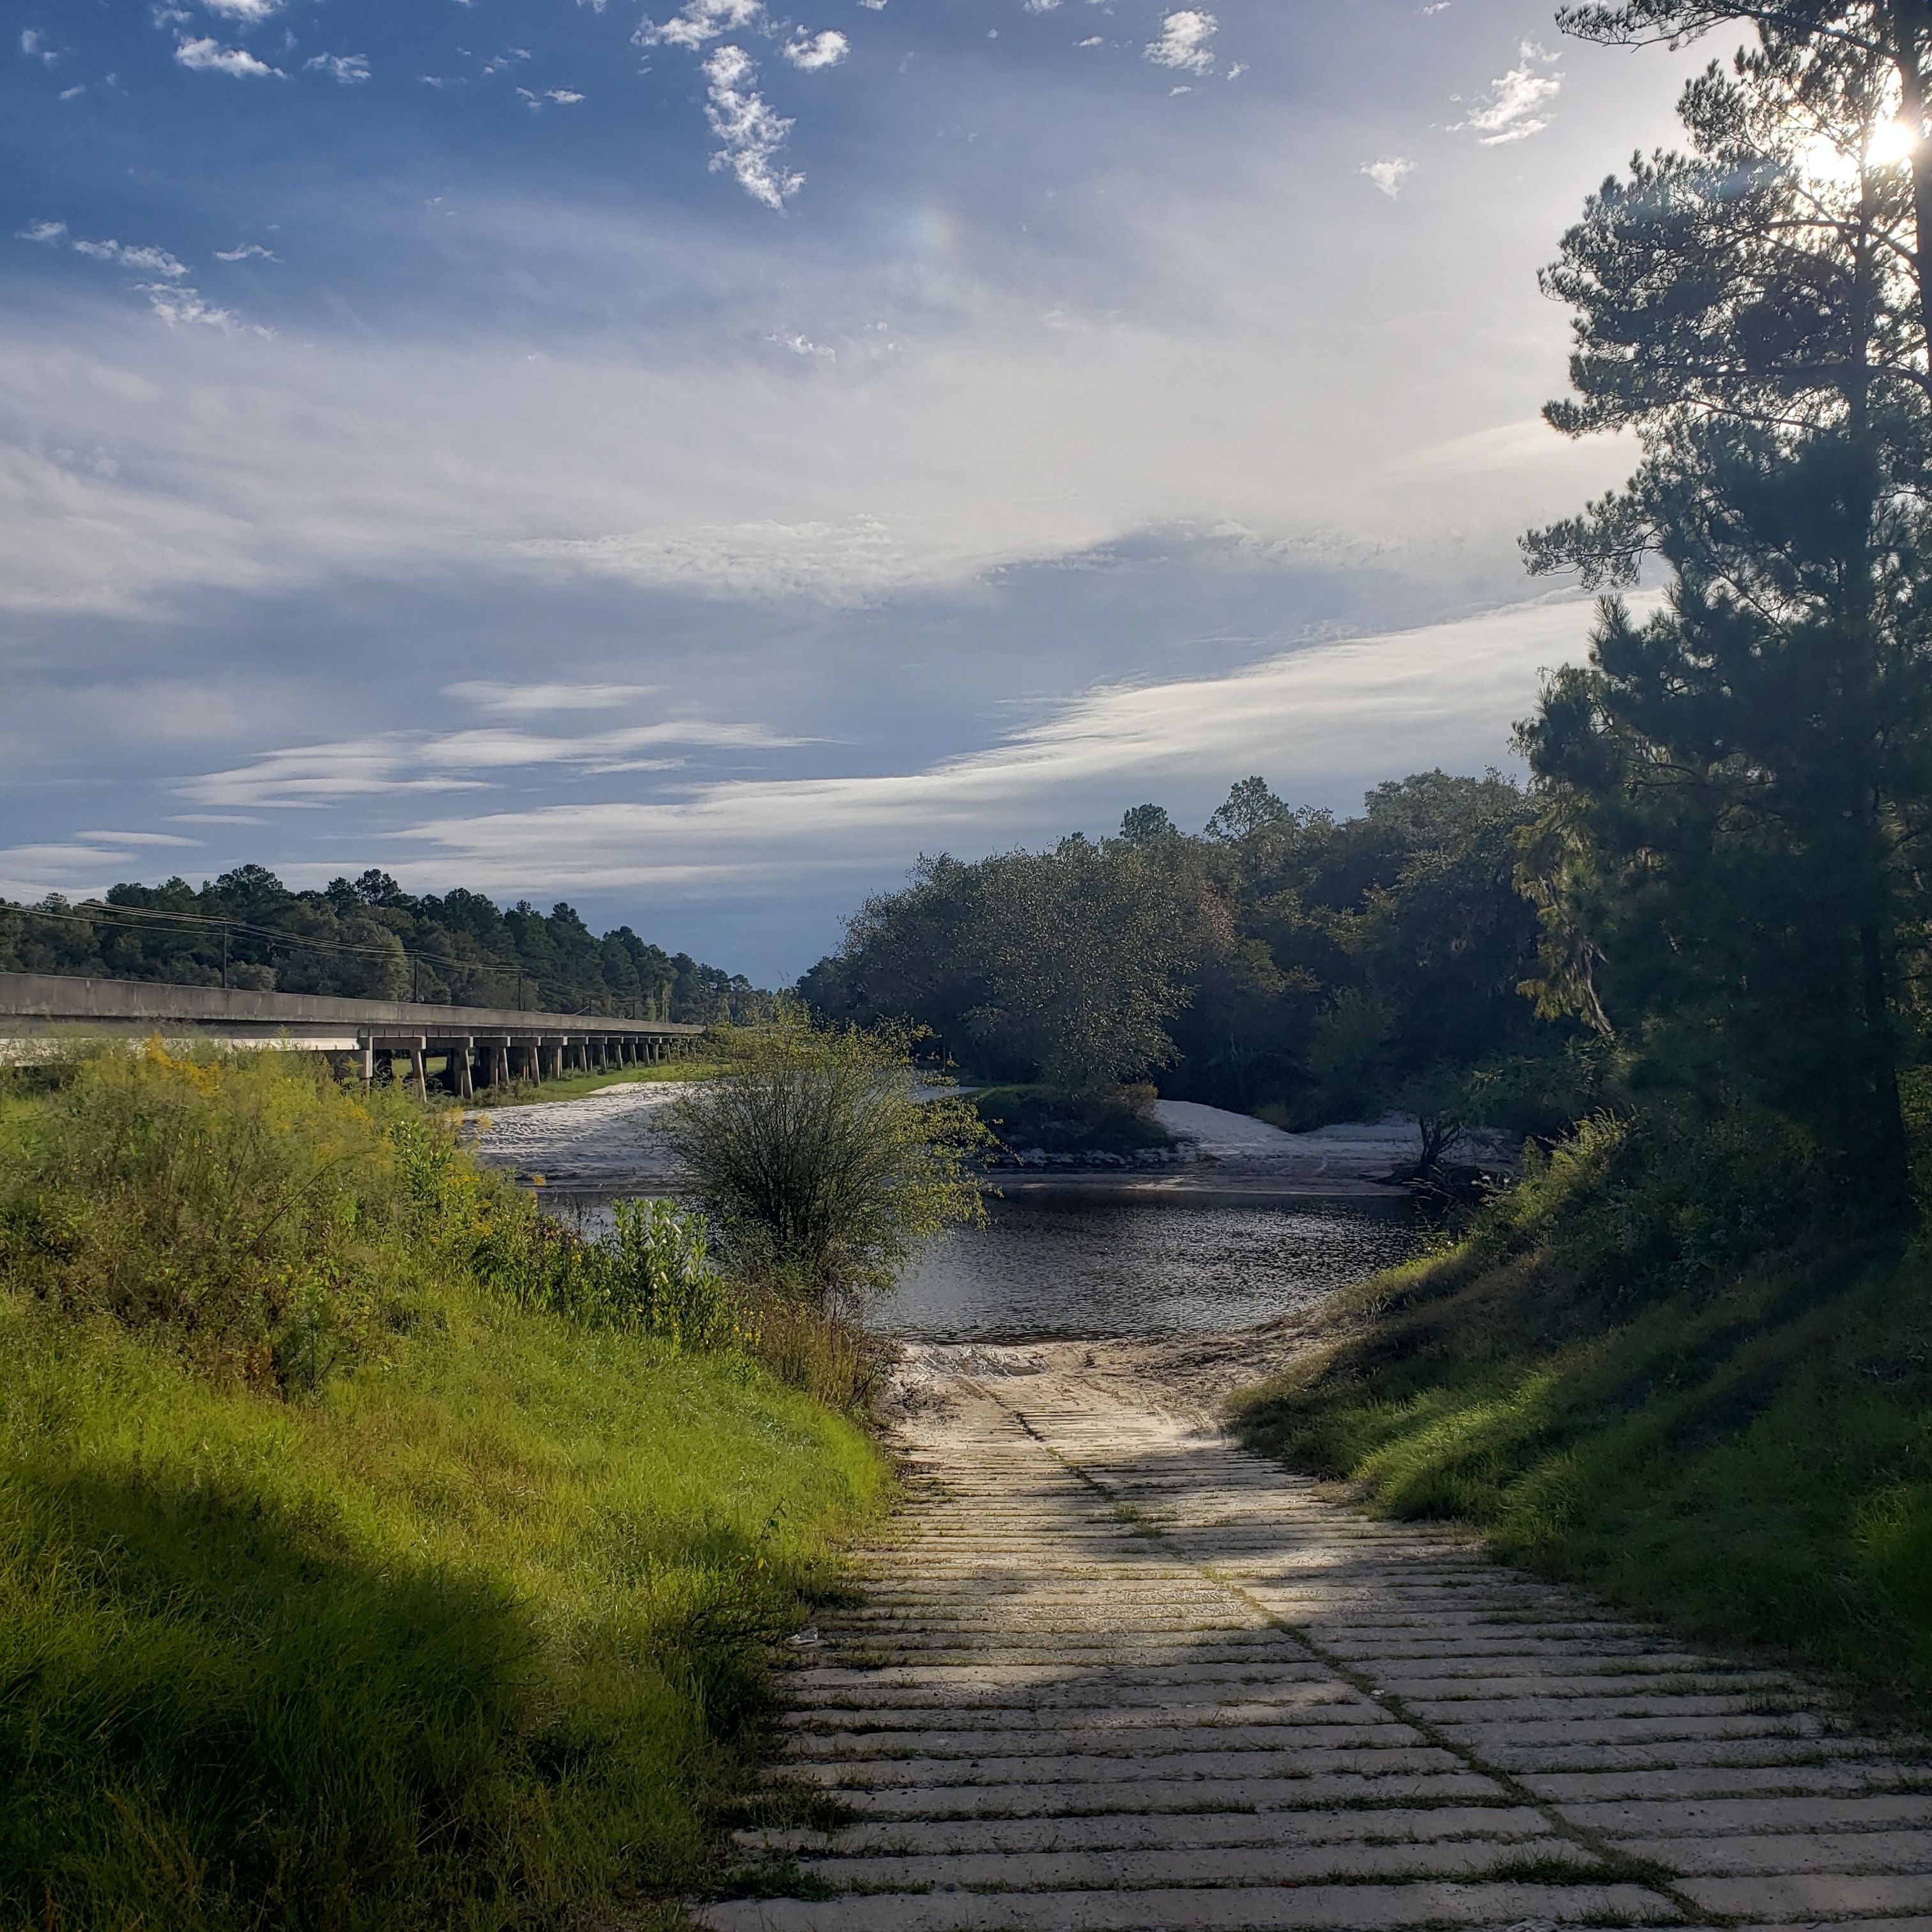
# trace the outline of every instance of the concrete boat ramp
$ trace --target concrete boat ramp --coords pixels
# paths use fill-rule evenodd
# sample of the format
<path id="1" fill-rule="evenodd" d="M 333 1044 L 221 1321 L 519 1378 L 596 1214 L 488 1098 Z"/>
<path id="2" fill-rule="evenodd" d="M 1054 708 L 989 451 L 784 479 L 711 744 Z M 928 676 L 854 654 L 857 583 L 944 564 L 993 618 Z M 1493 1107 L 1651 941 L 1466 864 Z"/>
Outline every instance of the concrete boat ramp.
<path id="1" fill-rule="evenodd" d="M 827 1617 L 794 1646 L 783 1780 L 802 1780 L 844 1808 L 838 1829 L 742 1834 L 777 1896 L 709 1904 L 697 1916 L 716 1932 L 1192 1932 L 1192 1928 L 1547 1928 L 1593 1924 L 1861 1925 L 1868 1932 L 1932 1932 L 1932 1779 L 1912 1750 L 1846 1731 L 1818 1696 L 1782 1673 L 1714 1658 L 1488 1559 L 1459 1533 L 1365 1520 L 1291 1472 L 1237 1449 L 1203 1416 L 1018 1350 L 926 1348 L 899 1434 L 913 1490 L 898 1538 L 860 1559 L 862 1604 Z"/>

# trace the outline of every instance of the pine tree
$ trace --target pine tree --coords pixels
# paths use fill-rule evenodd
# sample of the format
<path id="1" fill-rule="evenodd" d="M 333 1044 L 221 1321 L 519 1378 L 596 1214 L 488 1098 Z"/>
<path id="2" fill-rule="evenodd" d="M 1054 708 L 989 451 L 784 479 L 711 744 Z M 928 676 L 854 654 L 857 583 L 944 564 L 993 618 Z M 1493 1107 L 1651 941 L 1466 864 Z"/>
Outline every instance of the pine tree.
<path id="1" fill-rule="evenodd" d="M 1918 210 L 1925 157 L 1919 62 L 1932 49 L 1900 4 L 1762 10 L 1640 2 L 1573 10 L 1564 24 L 1594 39 L 1688 38 L 1726 19 L 1750 21 L 1758 44 L 1694 80 L 1679 104 L 1688 150 L 1640 157 L 1592 197 L 1543 286 L 1576 310 L 1570 399 L 1546 412 L 1563 434 L 1634 430 L 1642 460 L 1626 488 L 1525 542 L 1533 569 L 1574 568 L 1587 584 L 1628 588 L 1647 554 L 1668 568 L 1666 599 L 1641 622 L 1615 595 L 1604 602 L 1588 668 L 1558 675 L 1520 736 L 1548 802 L 1525 864 L 1546 921 L 1544 1002 L 1624 1034 L 1650 1070 L 1716 1102 L 1748 1096 L 1792 1114 L 1887 1202 L 1903 1199 L 1906 1152 L 1898 1088 L 1925 907 L 1918 874 L 1932 817 L 1932 432 Z"/>

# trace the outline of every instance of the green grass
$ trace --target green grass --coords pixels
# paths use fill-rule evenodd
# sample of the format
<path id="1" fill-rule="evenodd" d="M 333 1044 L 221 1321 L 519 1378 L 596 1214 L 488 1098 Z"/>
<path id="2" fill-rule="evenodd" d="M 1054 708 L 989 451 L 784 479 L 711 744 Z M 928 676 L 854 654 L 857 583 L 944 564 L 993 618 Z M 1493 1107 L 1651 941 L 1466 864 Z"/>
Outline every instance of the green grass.
<path id="1" fill-rule="evenodd" d="M 1237 1401 L 1238 1425 L 1249 1442 L 1321 1474 L 1357 1480 L 1372 1508 L 1396 1516 L 1462 1518 L 1485 1528 L 1500 1555 L 1708 1642 L 1773 1647 L 1838 1676 L 1870 1706 L 1932 1716 L 1932 1250 L 1921 1236 L 1820 1224 L 1784 1238 L 1750 1204 L 1755 1178 L 1729 1202 L 1709 1172 L 1682 1181 L 1669 1170 L 1698 1157 L 1671 1141 L 1625 1156 L 1586 1142 L 1567 1172 L 1532 1177 L 1523 1203 L 1499 1205 L 1459 1250 L 1385 1274 L 1354 1294 L 1329 1348 Z M 1728 1216 L 1734 1261 L 1713 1232 Z M 1696 1225 L 1684 1203 L 1703 1203 L 1714 1218 Z M 1760 1150 L 1774 1184 L 1780 1164 L 1775 1150 Z"/>
<path id="2" fill-rule="evenodd" d="M 612 1088 L 641 1082 L 682 1082 L 711 1078 L 719 1070 L 716 1064 L 696 1060 L 657 1062 L 607 1072 L 582 1073 L 538 1083 L 518 1079 L 507 1086 L 480 1090 L 472 1105 L 492 1109 L 580 1098 Z"/>
<path id="3" fill-rule="evenodd" d="M 765 1744 L 764 1648 L 836 1584 L 838 1543 L 884 1505 L 890 1478 L 861 1427 L 776 1378 L 744 1349 L 681 1353 L 660 1336 L 561 1319 L 514 1291 L 525 1208 L 397 1102 L 334 1094 L 292 1065 L 127 1064 L 122 1055 L 57 1096 L 0 1102 L 0 1926 L 74 1928 L 413 1928 L 675 1922 L 674 1897 L 706 1888 L 729 1864 L 720 1826 Z M 218 1242 L 210 1227 L 262 1220 L 246 1189 L 202 1196 L 185 1150 L 223 1120 L 265 1150 L 244 1176 L 280 1199 L 332 1135 L 356 1155 L 302 1184 L 306 1232 L 258 1279 L 256 1246 Z M 152 1241 L 164 1206 L 226 1286 L 212 1299 L 176 1281 L 140 1299 L 90 1244 L 117 1223 Z M 89 1169 L 88 1135 L 118 1090 L 134 1123 L 185 1122 L 156 1161 Z M 327 1372 L 284 1374 L 287 1323 L 313 1319 L 316 1294 L 337 1317 Z M 196 1311 L 216 1311 L 260 1346 L 198 1335 Z M 310 1268 L 286 1293 L 280 1270 Z"/>

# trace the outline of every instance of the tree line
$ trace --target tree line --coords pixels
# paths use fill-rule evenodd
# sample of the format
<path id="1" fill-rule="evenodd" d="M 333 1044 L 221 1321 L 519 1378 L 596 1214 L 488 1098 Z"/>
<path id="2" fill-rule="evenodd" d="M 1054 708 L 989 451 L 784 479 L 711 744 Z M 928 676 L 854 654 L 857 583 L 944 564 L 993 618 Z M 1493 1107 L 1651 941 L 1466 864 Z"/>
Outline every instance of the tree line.
<path id="1" fill-rule="evenodd" d="M 598 936 L 566 902 L 544 914 L 524 901 L 506 910 L 486 895 L 458 888 L 442 896 L 411 896 L 380 869 L 334 880 L 322 890 L 292 891 L 266 868 L 250 863 L 194 888 L 178 876 L 158 886 L 117 884 L 101 898 L 72 904 L 53 896 L 30 908 L 0 901 L 0 969 L 362 998 L 710 1023 L 768 1016 L 773 999 L 738 976 L 642 940 L 627 924 Z"/>
<path id="2" fill-rule="evenodd" d="M 1047 852 L 1011 851 L 970 864 L 944 856 L 922 860 L 907 889 L 872 898 L 848 921 L 844 944 L 799 982 L 806 1000 L 832 1019 L 907 1018 L 930 1030 L 938 1048 L 980 1079 L 1041 1084 L 1090 1104 L 1124 1082 L 1154 1076 L 1164 1094 L 1236 1108 L 1298 1128 L 1401 1106 L 1430 1116 L 1477 1106 L 1524 1131 L 1554 1131 L 1586 1102 L 1598 1073 L 1588 1030 L 1568 1018 L 1540 1018 L 1519 988 L 1538 968 L 1539 920 L 1515 880 L 1520 842 L 1539 811 L 1530 794 L 1506 776 L 1458 777 L 1437 770 L 1378 786 L 1355 818 L 1288 806 L 1258 776 L 1238 782 L 1199 835 L 1184 833 L 1158 805 L 1136 807 L 1112 838 L 1069 836 Z"/>

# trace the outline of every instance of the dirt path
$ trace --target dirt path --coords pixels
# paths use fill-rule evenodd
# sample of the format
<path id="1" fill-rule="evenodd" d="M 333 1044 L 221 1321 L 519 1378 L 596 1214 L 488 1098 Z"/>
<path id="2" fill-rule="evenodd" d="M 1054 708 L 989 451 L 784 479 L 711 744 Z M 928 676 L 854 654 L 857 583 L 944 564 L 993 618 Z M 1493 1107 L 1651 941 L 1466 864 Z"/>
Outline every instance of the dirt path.
<path id="1" fill-rule="evenodd" d="M 1862 1924 L 1870 1932 L 1932 1932 L 1932 1781 L 1904 1754 L 1837 1730 L 1814 1699 L 1782 1676 L 1715 1661 L 1485 1558 L 1456 1534 L 1369 1521 L 1324 1498 L 1312 1484 L 1229 1444 L 1199 1405 L 1245 1366 L 1196 1344 L 1159 1395 L 1116 1346 L 920 1352 L 901 1432 L 916 1485 L 902 1541 L 866 1559 L 866 1603 L 826 1622 L 794 1673 L 788 1774 L 818 1784 L 848 1808 L 851 1822 L 831 1834 L 763 1834 L 747 1848 L 796 1862 L 796 1897 L 713 1904 L 699 1916 L 722 1932 L 966 1932 L 966 1928 L 1512 1928 L 1644 1924 Z"/>

